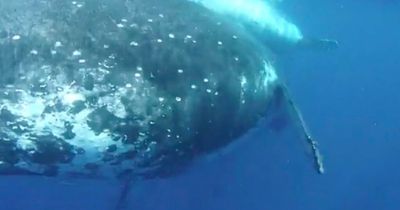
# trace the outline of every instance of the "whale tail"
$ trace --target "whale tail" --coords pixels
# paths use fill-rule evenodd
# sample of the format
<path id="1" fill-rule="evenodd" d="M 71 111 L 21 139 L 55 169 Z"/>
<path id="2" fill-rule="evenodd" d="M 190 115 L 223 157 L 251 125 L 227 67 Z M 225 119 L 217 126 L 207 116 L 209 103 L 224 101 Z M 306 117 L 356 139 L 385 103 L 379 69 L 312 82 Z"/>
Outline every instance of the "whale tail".
<path id="1" fill-rule="evenodd" d="M 336 40 L 332 39 L 310 38 L 307 37 L 300 40 L 297 44 L 300 48 L 322 51 L 329 51 L 337 49 L 339 45 L 339 42 Z"/>

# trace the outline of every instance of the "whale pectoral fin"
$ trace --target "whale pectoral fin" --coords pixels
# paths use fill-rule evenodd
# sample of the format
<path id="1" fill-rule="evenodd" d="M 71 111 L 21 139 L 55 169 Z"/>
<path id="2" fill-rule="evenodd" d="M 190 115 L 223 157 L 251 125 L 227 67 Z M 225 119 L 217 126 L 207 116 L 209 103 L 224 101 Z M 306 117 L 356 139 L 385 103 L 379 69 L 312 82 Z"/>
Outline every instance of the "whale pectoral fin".
<path id="1" fill-rule="evenodd" d="M 119 195 L 115 208 L 115 210 L 121 210 L 128 209 L 128 196 L 130 193 L 132 189 L 132 187 L 136 180 L 136 178 L 133 174 L 132 171 L 127 171 L 125 172 L 120 174 L 119 177 L 118 177 L 121 182 L 121 187 Z"/>
<path id="2" fill-rule="evenodd" d="M 329 51 L 334 50 L 338 48 L 339 44 L 340 43 L 336 40 L 330 39 L 322 39 L 308 38 L 304 38 L 298 42 L 298 44 L 301 48 L 312 49 L 310 50 Z"/>
<path id="3" fill-rule="evenodd" d="M 324 165 L 322 160 L 322 156 L 319 150 L 317 141 L 313 138 L 304 120 L 301 112 L 298 108 L 296 103 L 293 100 L 288 91 L 287 87 L 283 83 L 276 88 L 275 93 L 275 99 L 280 100 L 279 104 L 285 106 L 288 110 L 291 118 L 295 120 L 296 126 L 301 130 L 299 130 L 306 141 L 307 145 L 312 153 L 314 162 L 315 169 L 321 174 L 325 173 Z"/>

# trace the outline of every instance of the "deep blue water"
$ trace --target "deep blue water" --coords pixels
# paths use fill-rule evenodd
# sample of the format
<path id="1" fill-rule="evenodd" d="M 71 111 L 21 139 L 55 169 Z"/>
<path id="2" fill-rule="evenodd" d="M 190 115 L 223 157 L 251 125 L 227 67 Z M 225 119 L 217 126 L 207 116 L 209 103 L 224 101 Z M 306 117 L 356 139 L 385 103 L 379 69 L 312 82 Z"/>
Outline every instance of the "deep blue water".
<path id="1" fill-rule="evenodd" d="M 151 210 L 332 210 L 362 209 L 367 210 L 400 210 L 400 170 L 398 163 L 400 156 L 400 97 L 397 92 L 400 88 L 400 2 L 371 0 L 367 1 L 320 1 L 316 0 L 296 1 L 287 1 L 283 5 L 283 9 L 302 29 L 306 34 L 330 37 L 340 40 L 340 48 L 333 52 L 297 52 L 283 56 L 279 61 L 280 74 L 287 83 L 295 100 L 303 112 L 305 119 L 315 137 L 319 140 L 327 171 L 325 175 L 318 175 L 313 168 L 311 157 L 293 126 L 289 126 L 284 132 L 276 133 L 268 131 L 266 124 L 261 122 L 259 126 L 244 137 L 228 150 L 198 161 L 186 172 L 174 178 L 136 183 L 130 197 L 130 209 Z M 110 181 L 89 180 L 62 182 L 54 179 L 14 177 L 0 177 L 0 210 L 11 210 L 23 209 L 42 210 L 103 210 L 111 209 L 115 203 L 119 189 L 118 183 Z"/>

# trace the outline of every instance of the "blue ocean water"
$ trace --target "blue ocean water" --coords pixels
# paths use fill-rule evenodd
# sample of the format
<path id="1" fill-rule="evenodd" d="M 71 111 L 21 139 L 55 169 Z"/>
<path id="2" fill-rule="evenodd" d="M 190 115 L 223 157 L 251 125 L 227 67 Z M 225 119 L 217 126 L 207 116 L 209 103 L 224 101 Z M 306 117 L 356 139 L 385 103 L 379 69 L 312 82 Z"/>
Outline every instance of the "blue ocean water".
<path id="1" fill-rule="evenodd" d="M 279 70 L 301 110 L 314 136 L 319 140 L 327 171 L 325 175 L 317 174 L 312 165 L 312 159 L 295 129 L 290 126 L 283 132 L 279 133 L 268 131 L 267 125 L 262 123 L 227 150 L 210 157 L 199 160 L 186 172 L 174 178 L 136 183 L 129 197 L 129 209 L 151 210 L 245 210 L 327 210 L 348 209 L 395 210 L 400 209 L 398 199 L 400 170 L 397 166 L 400 148 L 400 115 L 397 109 L 400 105 L 400 98 L 396 92 L 400 89 L 399 59 L 400 51 L 400 30 L 398 26 L 400 21 L 400 3 L 395 1 L 326 1 L 308 0 L 282 2 L 282 10 L 307 34 L 334 38 L 340 41 L 340 48 L 333 52 L 298 52 L 286 55 L 279 60 Z M 9 210 L 25 209 L 40 210 L 66 210 L 113 209 L 118 195 L 119 187 L 117 182 L 97 180 L 63 181 L 46 178 L 0 177 L 0 209 Z"/>

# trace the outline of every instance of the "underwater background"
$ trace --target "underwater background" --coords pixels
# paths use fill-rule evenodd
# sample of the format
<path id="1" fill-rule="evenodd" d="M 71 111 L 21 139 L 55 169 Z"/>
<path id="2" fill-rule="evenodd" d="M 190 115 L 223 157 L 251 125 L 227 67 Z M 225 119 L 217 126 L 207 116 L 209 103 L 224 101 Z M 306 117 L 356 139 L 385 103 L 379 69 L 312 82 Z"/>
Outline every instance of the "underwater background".
<path id="1" fill-rule="evenodd" d="M 129 197 L 129 209 L 150 210 L 337 210 L 357 209 L 370 210 L 400 210 L 400 170 L 399 166 L 400 154 L 400 94 L 400 1 L 378 0 L 329 1 L 307 0 L 300 1 L 286 0 L 280 4 L 280 9 L 307 34 L 338 39 L 340 43 L 340 48 L 332 52 L 297 52 L 288 54 L 278 59 L 280 75 L 289 87 L 292 95 L 302 111 L 310 129 L 319 142 L 327 171 L 325 175 L 316 174 L 312 164 L 312 158 L 295 128 L 290 124 L 280 132 L 271 131 L 266 123 L 261 123 L 232 146 L 211 156 L 199 159 L 184 173 L 172 178 L 136 183 Z M 99 180 L 70 180 L 62 181 L 48 178 L 32 177 L 0 177 L 0 210 L 15 210 L 19 209 L 32 210 L 106 210 L 114 208 L 120 188 L 118 182 Z"/>

